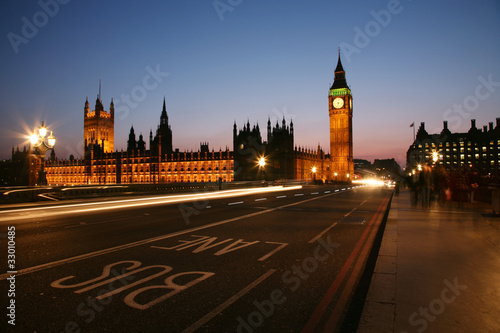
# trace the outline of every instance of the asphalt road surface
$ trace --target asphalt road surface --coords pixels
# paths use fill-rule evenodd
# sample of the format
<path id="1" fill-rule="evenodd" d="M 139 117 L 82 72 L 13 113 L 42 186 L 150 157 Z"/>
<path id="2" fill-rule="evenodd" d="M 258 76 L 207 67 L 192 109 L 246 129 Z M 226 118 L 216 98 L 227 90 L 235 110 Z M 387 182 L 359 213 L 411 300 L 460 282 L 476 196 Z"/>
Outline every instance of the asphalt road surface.
<path id="1" fill-rule="evenodd" d="M 2 316 L 0 331 L 31 332 L 318 332 L 338 329 L 362 271 L 375 234 L 379 227 L 390 197 L 390 192 L 380 187 L 328 186 L 308 186 L 285 188 L 263 188 L 264 192 L 193 193 L 202 197 L 162 197 L 76 202 L 27 208 L 5 208 L 0 211 L 0 256 L 4 263 L 0 283 Z"/>

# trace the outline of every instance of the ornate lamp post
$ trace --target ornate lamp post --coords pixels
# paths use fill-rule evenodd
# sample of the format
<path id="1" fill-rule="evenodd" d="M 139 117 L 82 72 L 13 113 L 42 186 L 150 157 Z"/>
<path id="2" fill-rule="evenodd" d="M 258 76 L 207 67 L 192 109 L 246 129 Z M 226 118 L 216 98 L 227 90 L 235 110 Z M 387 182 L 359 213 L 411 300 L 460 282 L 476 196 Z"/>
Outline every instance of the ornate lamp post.
<path id="1" fill-rule="evenodd" d="M 317 182 L 316 181 L 316 174 L 317 170 L 316 166 L 314 166 L 312 167 L 313 183 Z"/>
<path id="2" fill-rule="evenodd" d="M 53 149 L 56 140 L 51 131 L 50 135 L 47 138 L 47 142 L 45 142 L 45 138 L 47 134 L 47 130 L 43 121 L 37 132 L 35 129 L 34 133 L 30 136 L 30 141 L 32 145 L 34 151 L 34 155 L 38 158 L 40 158 L 41 164 L 41 169 L 38 176 L 38 185 L 46 185 L 47 181 L 44 169 L 44 161 L 46 152 Z"/>
<path id="3" fill-rule="evenodd" d="M 263 156 L 259 158 L 258 163 L 259 169 L 262 169 L 263 173 L 263 177 L 265 181 L 266 178 L 265 169 L 266 162 L 265 157 L 263 157 Z"/>

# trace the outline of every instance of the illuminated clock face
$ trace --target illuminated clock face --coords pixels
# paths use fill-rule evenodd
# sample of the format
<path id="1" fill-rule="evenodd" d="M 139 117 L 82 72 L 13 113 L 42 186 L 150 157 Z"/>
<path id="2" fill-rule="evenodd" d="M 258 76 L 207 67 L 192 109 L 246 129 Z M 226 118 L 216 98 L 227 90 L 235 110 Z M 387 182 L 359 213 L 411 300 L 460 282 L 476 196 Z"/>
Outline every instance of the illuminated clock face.
<path id="1" fill-rule="evenodd" d="M 352 98 L 349 99 L 350 109 L 352 109 Z"/>
<path id="2" fill-rule="evenodd" d="M 333 107 L 339 109 L 337 108 L 341 108 L 344 104 L 344 102 L 342 98 L 338 97 L 333 100 Z"/>

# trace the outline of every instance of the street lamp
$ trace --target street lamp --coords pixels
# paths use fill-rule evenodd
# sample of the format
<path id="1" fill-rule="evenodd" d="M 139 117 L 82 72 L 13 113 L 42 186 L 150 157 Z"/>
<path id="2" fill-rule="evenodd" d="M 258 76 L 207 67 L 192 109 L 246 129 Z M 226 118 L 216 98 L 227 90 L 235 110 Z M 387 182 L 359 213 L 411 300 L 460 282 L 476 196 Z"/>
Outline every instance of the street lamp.
<path id="1" fill-rule="evenodd" d="M 313 179 L 314 184 L 316 180 L 316 174 L 317 170 L 316 166 L 313 166 L 312 169 Z"/>
<path id="2" fill-rule="evenodd" d="M 437 151 L 433 151 L 432 154 L 432 159 L 435 165 L 436 163 L 436 161 L 437 163 L 440 157 L 438 152 Z"/>
<path id="3" fill-rule="evenodd" d="M 51 130 L 50 134 L 47 138 L 47 142 L 45 142 L 45 138 L 47 134 L 47 129 L 42 120 L 42 123 L 38 130 L 38 134 L 35 129 L 34 132 L 30 137 L 30 141 L 34 150 L 34 155 L 40 159 L 41 163 L 41 169 L 39 173 L 38 182 L 41 185 L 46 185 L 46 178 L 44 168 L 44 161 L 45 155 L 48 150 L 52 150 L 55 145 L 56 140 Z"/>
<path id="4" fill-rule="evenodd" d="M 261 156 L 258 160 L 259 172 L 261 168 L 262 170 L 264 181 L 266 180 L 266 175 L 265 171 L 266 161 L 264 156 Z"/>
<path id="5" fill-rule="evenodd" d="M 265 167 L 266 163 L 265 159 L 264 157 L 260 157 L 259 162 L 258 160 L 259 167 Z"/>

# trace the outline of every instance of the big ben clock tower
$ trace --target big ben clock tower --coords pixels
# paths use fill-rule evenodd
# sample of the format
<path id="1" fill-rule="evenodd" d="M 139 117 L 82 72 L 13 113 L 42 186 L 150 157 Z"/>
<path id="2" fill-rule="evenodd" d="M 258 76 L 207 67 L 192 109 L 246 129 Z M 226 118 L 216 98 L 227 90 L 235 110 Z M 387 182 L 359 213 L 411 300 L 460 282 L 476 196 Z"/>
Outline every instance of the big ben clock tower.
<path id="1" fill-rule="evenodd" d="M 345 72 L 342 65 L 339 51 L 339 56 L 337 66 L 335 70 L 335 75 L 334 82 L 331 87 L 329 93 L 330 141 L 331 166 L 330 171 L 332 180 L 351 182 L 354 173 L 353 150 L 352 117 L 352 96 L 351 91 L 347 84 L 345 76 Z"/>

